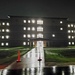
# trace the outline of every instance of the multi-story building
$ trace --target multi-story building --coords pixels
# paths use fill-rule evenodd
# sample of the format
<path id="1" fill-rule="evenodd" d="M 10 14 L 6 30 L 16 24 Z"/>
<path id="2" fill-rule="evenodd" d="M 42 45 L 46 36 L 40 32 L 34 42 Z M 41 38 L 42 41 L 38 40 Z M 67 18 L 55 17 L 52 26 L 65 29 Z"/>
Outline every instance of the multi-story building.
<path id="1" fill-rule="evenodd" d="M 3 47 L 9 47 L 24 46 L 36 46 L 36 41 L 39 40 L 43 40 L 44 42 L 44 46 L 49 47 L 64 47 L 70 45 L 74 45 L 75 43 L 74 39 L 75 37 L 74 35 L 75 31 L 74 32 L 75 25 L 74 27 L 75 22 L 71 22 L 66 19 L 68 18 L 56 18 L 44 17 L 38 18 L 40 17 L 35 17 L 19 16 L 8 16 L 8 19 L 1 19 L 0 22 L 0 46 Z"/>

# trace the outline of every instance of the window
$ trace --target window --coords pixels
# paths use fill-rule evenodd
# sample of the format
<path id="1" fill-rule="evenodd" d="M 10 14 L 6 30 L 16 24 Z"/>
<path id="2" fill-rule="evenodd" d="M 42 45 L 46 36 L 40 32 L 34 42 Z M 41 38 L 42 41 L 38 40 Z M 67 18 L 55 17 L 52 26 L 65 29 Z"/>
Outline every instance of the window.
<path id="1" fill-rule="evenodd" d="M 55 37 L 55 34 L 52 34 L 52 37 Z"/>
<path id="2" fill-rule="evenodd" d="M 9 23 L 5 24 L 8 26 L 9 26 Z"/>
<path id="3" fill-rule="evenodd" d="M 74 36 L 72 36 L 72 39 L 74 39 Z"/>
<path id="4" fill-rule="evenodd" d="M 4 39 L 4 36 L 2 36 L 2 39 Z"/>
<path id="5" fill-rule="evenodd" d="M 39 25 L 43 24 L 43 20 L 37 20 L 37 24 L 41 24 Z"/>
<path id="6" fill-rule="evenodd" d="M 23 30 L 26 30 L 26 27 L 23 27 Z"/>
<path id="7" fill-rule="evenodd" d="M 71 45 L 71 42 L 68 42 L 69 45 Z"/>
<path id="8" fill-rule="evenodd" d="M 64 21 L 60 21 L 60 24 L 64 23 L 62 22 Z"/>
<path id="9" fill-rule="evenodd" d="M 74 42 L 72 42 L 72 45 L 74 45 Z"/>
<path id="10" fill-rule="evenodd" d="M 25 38 L 26 36 L 24 33 L 23 37 Z"/>
<path id="11" fill-rule="evenodd" d="M 24 23 L 26 23 L 26 20 L 23 20 Z"/>
<path id="12" fill-rule="evenodd" d="M 35 31 L 35 27 L 32 27 L 32 31 Z"/>
<path id="13" fill-rule="evenodd" d="M 35 20 L 32 20 L 32 23 L 35 23 Z"/>
<path id="14" fill-rule="evenodd" d="M 3 25 L 5 25 L 4 21 L 2 24 Z"/>
<path id="15" fill-rule="evenodd" d="M 27 30 L 30 30 L 30 27 L 28 27 Z"/>
<path id="16" fill-rule="evenodd" d="M 6 39 L 9 39 L 9 35 L 6 35 Z"/>
<path id="17" fill-rule="evenodd" d="M 34 41 L 33 44 L 34 45 L 35 45 Z"/>
<path id="18" fill-rule="evenodd" d="M 72 30 L 71 32 L 73 33 L 75 31 Z"/>
<path id="19" fill-rule="evenodd" d="M 26 42 L 23 42 L 23 45 L 26 45 Z"/>
<path id="20" fill-rule="evenodd" d="M 3 32 L 6 30 L 2 29 L 2 33 Z"/>
<path id="21" fill-rule="evenodd" d="M 72 37 L 69 35 L 68 38 L 69 39 Z"/>
<path id="22" fill-rule="evenodd" d="M 28 20 L 28 23 L 30 23 L 30 20 Z"/>
<path id="23" fill-rule="evenodd" d="M 39 26 L 38 28 L 37 26 L 37 31 L 43 31 L 43 27 Z"/>
<path id="24" fill-rule="evenodd" d="M 43 34 L 42 33 L 38 33 L 40 34 L 37 34 L 37 38 L 43 38 Z"/>
<path id="25" fill-rule="evenodd" d="M 60 30 L 63 30 L 63 28 L 60 28 Z"/>
<path id="26" fill-rule="evenodd" d="M 73 27 L 73 24 L 71 24 L 71 27 Z"/>
<path id="27" fill-rule="evenodd" d="M 4 46 L 4 43 L 2 41 L 1 46 Z"/>
<path id="28" fill-rule="evenodd" d="M 6 43 L 6 47 L 7 46 L 10 44 Z"/>
<path id="29" fill-rule="evenodd" d="M 68 30 L 68 34 L 69 33 L 72 31 Z"/>
<path id="30" fill-rule="evenodd" d="M 27 44 L 29 45 L 29 41 Z"/>
<path id="31" fill-rule="evenodd" d="M 32 38 L 36 37 L 35 36 L 35 34 L 32 34 Z"/>
<path id="32" fill-rule="evenodd" d="M 29 33 L 27 36 L 29 39 L 31 37 Z"/>
<path id="33" fill-rule="evenodd" d="M 6 32 L 10 32 L 9 29 L 6 29 Z"/>
<path id="34" fill-rule="evenodd" d="M 68 27 L 70 27 L 70 24 L 68 24 Z"/>

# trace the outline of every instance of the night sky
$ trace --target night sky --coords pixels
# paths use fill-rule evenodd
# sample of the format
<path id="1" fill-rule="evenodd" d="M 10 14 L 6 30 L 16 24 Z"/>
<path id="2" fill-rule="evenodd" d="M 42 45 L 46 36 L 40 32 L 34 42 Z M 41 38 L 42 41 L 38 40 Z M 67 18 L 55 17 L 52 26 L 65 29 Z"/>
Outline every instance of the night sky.
<path id="1" fill-rule="evenodd" d="M 74 20 L 75 18 L 75 1 L 73 0 L 44 0 L 46 1 L 42 0 L 0 0 L 0 18 L 6 18 L 8 14 L 9 15 L 22 16 L 31 16 L 46 17 L 66 17 L 70 18 Z"/>

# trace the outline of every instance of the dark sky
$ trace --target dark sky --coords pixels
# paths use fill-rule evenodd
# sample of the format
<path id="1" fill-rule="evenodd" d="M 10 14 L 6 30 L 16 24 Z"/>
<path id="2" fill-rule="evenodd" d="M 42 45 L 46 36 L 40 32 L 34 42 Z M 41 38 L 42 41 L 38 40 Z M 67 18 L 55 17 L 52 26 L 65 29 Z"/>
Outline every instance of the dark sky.
<path id="1" fill-rule="evenodd" d="M 42 0 L 0 0 L 0 18 L 4 18 L 8 15 L 24 16 L 37 16 L 52 17 L 64 17 L 75 18 L 75 1 L 73 0 L 44 0 L 46 1 Z"/>

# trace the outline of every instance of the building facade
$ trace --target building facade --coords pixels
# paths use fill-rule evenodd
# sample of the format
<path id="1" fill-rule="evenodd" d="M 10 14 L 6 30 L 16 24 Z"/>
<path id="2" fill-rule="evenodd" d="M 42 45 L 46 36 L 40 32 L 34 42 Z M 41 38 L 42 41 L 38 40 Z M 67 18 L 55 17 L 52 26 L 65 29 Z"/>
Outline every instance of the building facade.
<path id="1" fill-rule="evenodd" d="M 71 22 L 66 19 L 68 18 L 56 18 L 44 17 L 38 18 L 40 17 L 30 17 L 24 16 L 26 17 L 22 16 L 8 16 L 8 19 L 0 19 L 0 47 L 12 47 L 23 46 L 27 46 L 25 47 L 30 46 L 28 47 L 32 46 L 36 46 L 36 41 L 39 40 L 43 40 L 44 42 L 44 47 L 65 47 L 70 45 L 74 45 L 75 43 L 74 38 L 75 38 L 74 34 L 75 32 L 74 27 L 75 29 L 75 22 Z"/>

